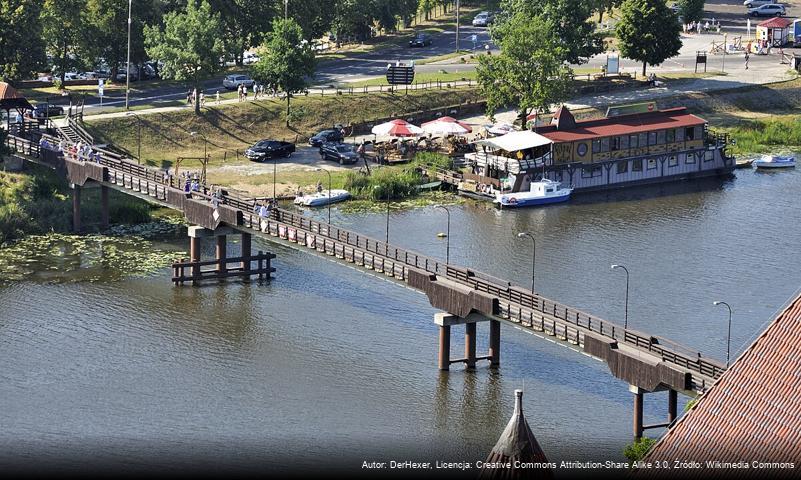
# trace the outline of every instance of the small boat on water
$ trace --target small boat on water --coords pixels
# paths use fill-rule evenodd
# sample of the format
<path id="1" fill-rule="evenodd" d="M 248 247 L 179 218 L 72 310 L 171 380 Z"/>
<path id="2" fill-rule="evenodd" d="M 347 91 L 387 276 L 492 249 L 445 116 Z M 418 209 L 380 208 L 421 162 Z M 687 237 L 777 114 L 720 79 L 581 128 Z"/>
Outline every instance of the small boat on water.
<path id="1" fill-rule="evenodd" d="M 498 204 L 502 207 L 507 207 L 512 208 L 541 205 L 564 202 L 570 198 L 573 188 L 561 188 L 560 183 L 549 179 L 544 179 L 539 181 L 530 183 L 530 188 L 528 192 L 503 193 L 497 193 L 494 203 Z"/>
<path id="2" fill-rule="evenodd" d="M 308 194 L 296 197 L 292 202 L 296 205 L 307 206 L 311 207 L 322 206 L 346 200 L 346 199 L 351 198 L 349 192 L 345 190 L 338 190 L 325 190 L 312 194 Z"/>
<path id="3" fill-rule="evenodd" d="M 754 161 L 753 164 L 756 168 L 786 168 L 795 166 L 795 158 L 792 156 L 764 155 L 762 157 Z"/>

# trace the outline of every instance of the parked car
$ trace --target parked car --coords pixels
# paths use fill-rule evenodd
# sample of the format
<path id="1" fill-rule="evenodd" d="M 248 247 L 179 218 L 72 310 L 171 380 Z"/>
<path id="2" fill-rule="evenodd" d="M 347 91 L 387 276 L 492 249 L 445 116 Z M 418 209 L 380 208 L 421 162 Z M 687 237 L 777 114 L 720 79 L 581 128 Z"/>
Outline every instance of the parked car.
<path id="1" fill-rule="evenodd" d="M 120 82 L 126 82 L 127 80 L 126 76 L 127 68 L 124 66 L 118 69 L 118 73 L 115 77 L 115 81 Z M 138 81 L 139 77 L 138 68 L 131 64 L 130 75 L 130 81 Z"/>
<path id="2" fill-rule="evenodd" d="M 244 154 L 250 161 L 261 161 L 272 158 L 281 157 L 290 157 L 295 150 L 295 145 L 292 143 L 282 141 L 265 139 L 258 142 L 246 150 Z"/>
<path id="3" fill-rule="evenodd" d="M 340 165 L 356 163 L 359 160 L 359 156 L 355 149 L 355 145 L 336 142 L 324 142 L 320 148 L 320 155 L 323 160 L 330 160 L 337 161 Z"/>
<path id="4" fill-rule="evenodd" d="M 243 64 L 248 65 L 256 63 L 260 60 L 260 58 L 258 54 L 254 52 L 245 52 L 243 55 Z"/>
<path id="5" fill-rule="evenodd" d="M 786 15 L 785 5 L 780 4 L 766 4 L 759 7 L 753 8 L 748 10 L 748 15 L 753 17 L 764 16 L 774 17 L 777 16 L 782 16 Z"/>
<path id="6" fill-rule="evenodd" d="M 409 47 L 421 47 L 430 46 L 432 42 L 431 38 L 427 35 L 423 33 L 419 33 L 413 39 L 409 41 Z"/>
<path id="7" fill-rule="evenodd" d="M 744 0 L 743 5 L 749 9 L 758 7 L 763 5 L 774 4 L 776 3 L 776 0 Z"/>
<path id="8" fill-rule="evenodd" d="M 33 117 L 37 119 L 42 119 L 59 115 L 63 115 L 64 111 L 62 107 L 54 104 L 44 103 L 36 104 L 33 111 Z"/>
<path id="9" fill-rule="evenodd" d="M 327 142 L 341 142 L 344 138 L 340 130 L 336 129 L 328 129 L 319 132 L 313 136 L 309 138 L 309 145 L 318 147 Z"/>
<path id="10" fill-rule="evenodd" d="M 223 82 L 223 86 L 227 89 L 232 90 L 237 89 L 239 85 L 243 85 L 249 88 L 254 85 L 255 81 L 246 75 L 229 75 L 224 78 Z"/>
<path id="11" fill-rule="evenodd" d="M 494 19 L 493 15 L 490 12 L 484 11 L 479 13 L 473 18 L 472 23 L 473 26 L 481 27 L 485 27 L 491 25 Z"/>

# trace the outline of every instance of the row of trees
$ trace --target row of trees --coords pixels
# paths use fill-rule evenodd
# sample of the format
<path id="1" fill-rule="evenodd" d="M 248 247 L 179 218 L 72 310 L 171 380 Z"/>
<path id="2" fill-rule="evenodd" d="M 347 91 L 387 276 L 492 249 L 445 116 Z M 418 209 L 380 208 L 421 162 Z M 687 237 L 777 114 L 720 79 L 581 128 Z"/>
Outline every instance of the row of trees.
<path id="1" fill-rule="evenodd" d="M 499 55 L 480 57 L 477 71 L 480 89 L 487 100 L 487 113 L 491 115 L 503 106 L 516 105 L 522 124 L 532 112 L 549 111 L 552 105 L 562 102 L 570 92 L 572 72 L 569 66 L 587 62 L 590 57 L 605 50 L 604 35 L 590 19 L 595 12 L 602 12 L 618 5 L 618 0 L 604 0 L 597 3 L 580 0 L 502 0 L 503 13 L 490 33 L 501 51 Z M 681 44 L 680 34 L 681 28 L 676 15 L 668 8 L 663 0 L 624 0 L 619 4 L 621 16 L 615 30 L 621 57 L 643 62 L 643 76 L 647 65 L 657 65 L 678 54 Z M 684 4 L 697 0 L 682 0 Z"/>
<path id="2" fill-rule="evenodd" d="M 0 80 L 12 81 L 24 79 L 52 67 L 61 75 L 74 69 L 94 69 L 101 58 L 116 75 L 118 66 L 126 60 L 128 4 L 125 0 L 0 0 Z M 331 32 L 338 37 L 366 38 L 375 30 L 394 31 L 401 22 L 408 25 L 420 7 L 427 11 L 453 0 L 335 0 L 328 2 L 311 0 L 208 0 L 211 11 L 219 15 L 220 39 L 223 54 L 241 64 L 244 51 L 262 44 L 271 31 L 274 19 L 283 17 L 286 8 L 289 17 L 295 19 L 301 30 L 302 38 L 311 41 Z M 168 15 L 183 12 L 193 0 L 134 0 L 132 4 L 131 61 L 138 64 L 148 59 L 145 47 L 144 26 L 156 27 L 163 26 Z"/>

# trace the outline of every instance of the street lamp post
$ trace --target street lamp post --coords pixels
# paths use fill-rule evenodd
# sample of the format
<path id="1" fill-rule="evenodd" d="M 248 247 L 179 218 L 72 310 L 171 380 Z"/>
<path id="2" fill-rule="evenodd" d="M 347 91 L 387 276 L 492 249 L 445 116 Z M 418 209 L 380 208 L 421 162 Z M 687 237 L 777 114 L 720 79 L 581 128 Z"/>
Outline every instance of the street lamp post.
<path id="1" fill-rule="evenodd" d="M 714 301 L 713 305 L 717 306 L 719 305 L 723 305 L 727 307 L 729 315 L 728 322 L 727 344 L 726 359 L 726 367 L 729 368 L 730 356 L 730 345 L 731 333 L 732 311 L 731 306 L 727 303 L 723 301 Z"/>
<path id="2" fill-rule="evenodd" d="M 527 237 L 531 239 L 533 247 L 532 248 L 532 265 L 531 286 L 531 293 L 534 294 L 535 271 L 536 251 L 536 241 L 534 237 L 531 233 L 527 232 L 522 232 L 517 235 L 518 238 L 522 238 Z"/>
<path id="3" fill-rule="evenodd" d="M 142 120 L 136 113 L 132 112 L 127 112 L 125 116 L 131 116 L 136 118 L 138 126 L 137 145 L 137 163 L 141 163 L 141 136 Z"/>
<path id="4" fill-rule="evenodd" d="M 131 26 L 132 22 L 131 17 L 132 4 L 132 0 L 129 0 L 128 21 L 127 55 L 126 72 L 126 88 L 125 109 L 128 110 L 129 108 L 129 96 L 130 74 L 130 61 L 131 39 Z"/>
<path id="5" fill-rule="evenodd" d="M 445 210 L 447 214 L 447 219 L 446 242 L 446 265 L 450 264 L 449 263 L 449 252 L 450 230 L 450 213 L 448 208 L 444 206 L 440 205 L 436 205 L 436 207 Z"/>
<path id="6" fill-rule="evenodd" d="M 317 168 L 316 171 L 325 171 L 328 175 L 329 180 L 328 197 L 328 223 L 330 226 L 331 222 L 331 204 L 330 200 L 332 184 L 332 177 L 330 171 L 326 169 L 322 168 Z"/>
<path id="7" fill-rule="evenodd" d="M 624 330 L 627 329 L 628 304 L 629 292 L 629 272 L 627 268 L 622 265 L 614 264 L 610 266 L 612 270 L 619 268 L 624 270 L 626 274 L 626 287 L 625 296 L 624 317 Z"/>
<path id="8" fill-rule="evenodd" d="M 455 50 L 458 54 L 459 50 L 459 25 L 460 21 L 459 17 L 460 11 L 460 0 L 456 0 L 456 35 Z"/>
<path id="9" fill-rule="evenodd" d="M 276 184 L 277 168 L 276 163 L 277 165 L 277 158 L 274 154 L 272 159 L 273 161 L 273 200 L 275 203 L 276 199 Z"/>

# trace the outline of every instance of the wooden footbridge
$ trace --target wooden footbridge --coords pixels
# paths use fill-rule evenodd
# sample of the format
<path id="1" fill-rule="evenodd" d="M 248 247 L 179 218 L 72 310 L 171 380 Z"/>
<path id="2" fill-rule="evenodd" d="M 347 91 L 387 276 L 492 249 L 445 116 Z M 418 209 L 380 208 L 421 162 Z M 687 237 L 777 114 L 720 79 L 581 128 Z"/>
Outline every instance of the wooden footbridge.
<path id="1" fill-rule="evenodd" d="M 266 218 L 254 213 L 254 199 L 227 193 L 215 198 L 203 192 L 185 192 L 171 179 L 165 179 L 164 172 L 102 150 L 101 158 L 89 161 L 71 159 L 52 149 L 40 148 L 39 143 L 10 135 L 6 143 L 22 158 L 50 166 L 65 176 L 72 185 L 75 227 L 80 228 L 80 191 L 85 186 L 96 184 L 105 192 L 110 188 L 183 212 L 188 223 L 198 226 L 190 228 L 192 264 L 183 264 L 179 267 L 193 269 L 192 275 L 177 274 L 183 282 L 199 274 L 201 264 L 215 263 L 218 269 L 225 268 L 225 235 L 234 233 L 243 235 L 243 251 L 232 271 L 250 273 L 251 266 L 250 239 L 252 233 L 306 251 L 335 258 L 339 261 L 383 275 L 426 294 L 432 306 L 444 312 L 434 316 L 440 332 L 439 369 L 446 370 L 456 361 L 474 369 L 478 360 L 487 359 L 493 368 L 500 364 L 500 324 L 509 323 L 541 336 L 546 336 L 571 348 L 606 362 L 612 374 L 628 383 L 634 396 L 634 437 L 640 437 L 646 428 L 664 427 L 677 418 L 677 391 L 692 396 L 707 389 L 726 370 L 722 363 L 663 338 L 623 327 L 476 270 L 454 265 L 330 224 L 314 220 L 292 211 L 276 208 Z M 669 392 L 667 423 L 643 425 L 643 394 L 665 390 Z M 450 359 L 451 326 L 465 324 L 465 357 Z M 476 322 L 490 321 L 490 347 L 487 355 L 476 355 Z M 217 237 L 217 258 L 215 262 L 201 262 L 199 243 L 204 236 Z M 107 212 L 107 193 L 101 195 L 102 211 Z"/>

